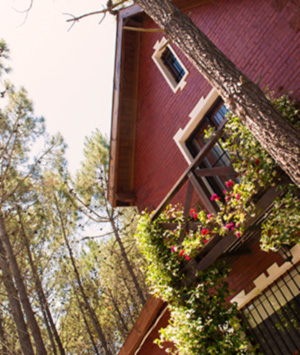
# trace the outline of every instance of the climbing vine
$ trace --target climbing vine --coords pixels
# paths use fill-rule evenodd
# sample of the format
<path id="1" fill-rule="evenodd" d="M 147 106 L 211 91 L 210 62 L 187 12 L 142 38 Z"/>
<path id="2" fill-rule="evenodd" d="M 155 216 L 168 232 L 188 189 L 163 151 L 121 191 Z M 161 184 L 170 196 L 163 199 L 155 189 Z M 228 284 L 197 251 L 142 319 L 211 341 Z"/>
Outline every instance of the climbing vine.
<path id="1" fill-rule="evenodd" d="M 229 153 L 235 170 L 238 174 L 236 179 L 226 181 L 222 196 L 214 194 L 210 197 L 212 201 L 218 201 L 219 209 L 218 213 L 208 213 L 191 208 L 189 220 L 198 223 L 197 231 L 188 231 L 183 242 L 179 244 L 184 218 L 181 206 L 169 206 L 153 223 L 148 214 L 144 213 L 140 220 L 137 236 L 141 249 L 148 263 L 147 276 L 152 292 L 168 302 L 171 315 L 170 325 L 161 331 L 161 337 L 157 342 L 161 347 L 166 340 L 175 344 L 176 349 L 171 348 L 166 350 L 172 354 L 189 355 L 214 354 L 244 354 L 255 353 L 255 349 L 251 348 L 237 317 L 237 309 L 235 304 L 230 304 L 225 300 L 229 295 L 229 289 L 226 280 L 228 269 L 223 265 L 215 265 L 197 275 L 196 280 L 190 287 L 183 282 L 186 276 L 183 270 L 186 263 L 198 254 L 200 249 L 216 235 L 225 237 L 230 233 L 234 233 L 237 238 L 243 238 L 249 216 L 255 216 L 255 199 L 263 190 L 276 185 L 281 191 L 280 197 L 274 201 L 273 207 L 268 213 L 268 217 L 261 227 L 261 248 L 266 251 L 279 249 L 282 244 L 300 243 L 300 207 L 299 190 L 295 184 L 282 185 L 282 173 L 277 167 L 274 161 L 247 129 L 241 124 L 239 118 L 230 116 L 225 129 L 226 141 L 221 143 Z M 298 129 L 300 128 L 299 107 L 287 96 L 283 96 L 278 99 L 272 99 L 273 105 Z M 173 222 L 178 226 L 174 230 L 164 229 L 162 223 Z M 208 138 L 212 132 L 207 132 Z"/>

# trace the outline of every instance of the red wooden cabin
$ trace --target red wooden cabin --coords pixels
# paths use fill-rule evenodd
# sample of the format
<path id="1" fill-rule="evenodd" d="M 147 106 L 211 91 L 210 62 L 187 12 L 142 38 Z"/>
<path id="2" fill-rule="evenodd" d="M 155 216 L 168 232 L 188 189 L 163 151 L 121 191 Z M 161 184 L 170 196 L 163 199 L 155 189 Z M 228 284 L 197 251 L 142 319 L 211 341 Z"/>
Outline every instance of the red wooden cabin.
<path id="1" fill-rule="evenodd" d="M 208 198 L 222 183 L 222 177 L 200 176 L 195 170 L 206 156 L 204 169 L 226 166 L 226 154 L 220 153 L 216 147 L 203 148 L 201 141 L 204 120 L 208 120 L 219 127 L 226 111 L 217 93 L 173 43 L 164 46 L 166 39 L 163 33 L 136 32 L 122 29 L 126 26 L 149 29 L 158 27 L 137 5 L 118 11 L 118 15 L 112 123 L 109 189 L 109 200 L 113 206 L 137 206 L 139 210 L 155 210 L 159 213 L 169 200 L 185 203 L 188 181 L 195 190 L 194 195 L 205 210 L 214 211 L 217 207 Z M 187 13 L 195 23 L 217 46 L 227 56 L 252 80 L 259 83 L 261 89 L 267 86 L 278 95 L 288 92 L 300 102 L 300 24 L 299 5 L 296 1 L 280 0 L 173 0 L 174 4 Z M 232 299 L 238 303 L 240 309 L 257 309 L 249 327 L 254 329 L 256 340 L 262 344 L 265 354 L 297 354 L 300 348 L 300 335 L 295 335 L 297 329 L 292 331 L 292 339 L 274 342 L 273 336 L 264 331 L 275 310 L 259 318 L 259 303 L 264 302 L 275 289 L 287 303 L 293 300 L 299 302 L 300 286 L 299 270 L 276 253 L 265 253 L 260 250 L 257 239 L 259 232 L 253 227 L 261 222 L 257 218 L 252 221 L 245 243 L 238 243 L 234 237 L 216 241 L 202 251 L 197 268 L 201 270 L 218 258 L 226 256 L 232 267 L 229 279 L 230 285 L 235 291 Z M 158 330 L 168 324 L 168 310 L 163 302 L 151 297 L 145 307 L 121 350 L 119 355 L 140 354 L 165 354 L 164 350 L 153 344 L 153 340 L 158 337 Z M 262 217 L 277 193 L 274 189 L 265 193 L 258 202 Z M 294 265 L 300 260 L 300 248 L 296 245 L 292 250 Z M 287 329 L 284 334 L 277 334 L 276 337 L 287 337 Z M 286 296 L 288 287 L 292 288 L 290 296 Z M 260 292 L 264 300 L 256 298 Z"/>

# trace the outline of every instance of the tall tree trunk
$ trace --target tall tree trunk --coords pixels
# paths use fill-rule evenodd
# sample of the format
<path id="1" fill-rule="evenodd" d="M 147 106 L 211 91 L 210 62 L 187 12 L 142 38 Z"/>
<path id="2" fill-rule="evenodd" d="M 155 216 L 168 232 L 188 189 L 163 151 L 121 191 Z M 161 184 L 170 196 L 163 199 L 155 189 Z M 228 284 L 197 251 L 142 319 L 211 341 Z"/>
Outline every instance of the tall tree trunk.
<path id="1" fill-rule="evenodd" d="M 95 351 L 96 355 L 100 355 L 95 342 L 89 325 L 86 318 L 82 304 L 77 292 L 76 286 L 72 283 L 73 284 L 73 288 L 78 305 L 84 321 L 86 329 L 88 333 Z"/>
<path id="2" fill-rule="evenodd" d="M 24 355 L 34 355 L 33 349 L 25 321 L 15 285 L 13 279 L 12 274 L 7 261 L 5 248 L 0 237 L 0 267 L 2 271 L 2 277 L 6 290 L 12 313 L 17 330 L 19 338 L 21 348 Z"/>
<path id="3" fill-rule="evenodd" d="M 30 327 L 37 351 L 38 355 L 47 355 L 47 354 L 41 334 L 40 329 L 36 321 L 29 299 L 23 280 L 11 243 L 8 235 L 6 230 L 4 220 L 2 215 L 0 212 L 0 238 L 1 238 L 7 254 L 9 263 L 11 268 L 22 304 Z"/>
<path id="4" fill-rule="evenodd" d="M 2 351 L 1 354 L 3 355 L 7 355 L 8 353 L 7 341 L 4 328 L 3 325 L 3 320 L 1 315 L 0 318 L 0 339 L 2 347 Z"/>
<path id="5" fill-rule="evenodd" d="M 57 354 L 55 344 L 53 340 L 53 335 L 59 349 L 60 355 L 66 355 L 58 333 L 54 322 L 52 316 L 47 300 L 45 296 L 40 278 L 38 274 L 36 266 L 33 260 L 32 253 L 30 247 L 29 241 L 27 235 L 22 219 L 21 211 L 18 206 L 18 212 L 19 220 L 21 228 L 21 233 L 27 252 L 29 262 L 32 272 L 34 278 L 35 288 L 38 295 L 39 300 L 44 318 L 47 329 L 52 346 L 54 354 Z"/>
<path id="6" fill-rule="evenodd" d="M 110 297 L 114 307 L 118 315 L 118 317 L 122 325 L 121 328 L 121 332 L 125 340 L 128 333 L 128 328 L 121 311 L 120 310 L 116 300 L 111 289 L 110 288 L 106 289 L 108 290 L 109 297 Z"/>
<path id="7" fill-rule="evenodd" d="M 111 351 L 109 350 L 105 335 L 99 322 L 94 311 L 91 306 L 82 284 L 79 272 L 74 259 L 73 252 L 68 240 L 64 222 L 56 197 L 55 196 L 55 201 L 58 214 L 62 230 L 63 235 L 69 254 L 71 262 L 75 275 L 82 297 L 96 331 L 100 340 L 105 351 L 106 355 L 112 355 Z"/>
<path id="8" fill-rule="evenodd" d="M 137 4 L 141 6 L 148 15 L 164 30 L 166 34 L 183 52 L 202 74 L 220 94 L 228 107 L 235 115 L 239 116 L 242 122 L 253 134 L 261 144 L 271 155 L 277 163 L 300 188 L 300 132 L 293 127 L 272 105 L 261 90 L 240 71 L 197 27 L 188 16 L 182 13 L 167 0 L 136 0 Z"/>
<path id="9" fill-rule="evenodd" d="M 124 246 L 114 219 L 114 209 L 110 212 L 107 207 L 106 207 L 109 218 L 115 237 L 120 248 L 122 258 L 124 261 L 127 269 L 130 274 L 131 277 L 141 302 L 143 306 L 146 302 L 136 276 L 131 265 L 126 252 Z"/>

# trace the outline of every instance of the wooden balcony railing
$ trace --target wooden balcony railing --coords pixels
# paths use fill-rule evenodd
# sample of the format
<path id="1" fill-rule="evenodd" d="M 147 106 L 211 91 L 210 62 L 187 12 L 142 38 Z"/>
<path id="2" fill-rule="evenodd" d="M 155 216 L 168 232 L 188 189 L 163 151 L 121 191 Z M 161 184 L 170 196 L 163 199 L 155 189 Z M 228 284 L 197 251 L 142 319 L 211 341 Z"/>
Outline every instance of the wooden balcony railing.
<path id="1" fill-rule="evenodd" d="M 193 197 L 194 190 L 195 190 L 205 206 L 207 211 L 215 214 L 218 210 L 218 206 L 216 202 L 210 200 L 210 197 L 200 184 L 199 178 L 212 176 L 213 177 L 220 176 L 229 178 L 237 175 L 232 166 L 224 167 L 217 167 L 200 169 L 199 165 L 205 158 L 222 135 L 227 120 L 225 119 L 210 139 L 204 146 L 192 162 L 180 177 L 157 208 L 152 215 L 151 220 L 155 221 L 188 180 L 188 184 L 184 207 L 184 216 L 185 222 L 183 223 L 178 244 L 181 245 L 186 235 L 188 230 L 197 230 L 201 222 L 190 221 L 189 215 Z M 192 282 L 195 278 L 196 273 L 205 269 L 223 255 L 227 257 L 248 252 L 250 252 L 245 241 L 251 237 L 259 235 L 260 224 L 264 220 L 267 211 L 272 205 L 272 203 L 282 192 L 274 186 L 270 188 L 261 195 L 260 199 L 256 202 L 255 213 L 255 217 L 249 217 L 247 221 L 244 235 L 242 241 L 237 238 L 234 232 L 230 233 L 225 237 L 215 236 L 202 248 L 197 256 L 189 261 L 185 268 L 187 283 Z M 177 228 L 179 224 L 170 222 L 171 223 L 162 223 L 162 228 L 172 230 Z"/>

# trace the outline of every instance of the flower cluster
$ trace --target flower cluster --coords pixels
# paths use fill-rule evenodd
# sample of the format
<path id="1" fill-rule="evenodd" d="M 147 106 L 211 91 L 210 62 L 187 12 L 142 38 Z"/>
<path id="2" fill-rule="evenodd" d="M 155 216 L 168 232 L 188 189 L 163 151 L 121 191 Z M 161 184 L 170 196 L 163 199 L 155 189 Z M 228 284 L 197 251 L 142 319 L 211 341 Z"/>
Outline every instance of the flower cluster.
<path id="1" fill-rule="evenodd" d="M 236 117 L 231 117 L 226 127 L 228 139 L 225 144 L 221 142 L 230 154 L 234 162 L 234 169 L 239 173 L 236 179 L 225 182 L 226 189 L 222 190 L 224 197 L 214 193 L 210 199 L 218 203 L 219 213 L 210 213 L 194 208 L 190 210 L 190 222 L 197 226 L 188 232 L 182 244 L 178 243 L 184 221 L 182 206 L 168 206 L 165 212 L 153 224 L 148 214 L 142 215 L 138 228 L 138 241 L 148 263 L 147 278 L 152 292 L 168 302 L 171 315 L 171 321 L 168 327 L 161 330 L 161 339 L 156 342 L 161 346 L 166 340 L 176 344 L 176 354 L 185 355 L 195 355 L 211 353 L 216 354 L 242 354 L 255 353 L 254 349 L 249 349 L 249 344 L 237 319 L 235 305 L 227 305 L 226 298 L 228 294 L 228 286 L 225 281 L 226 275 L 225 268 L 220 265 L 197 274 L 197 284 L 190 288 L 180 287 L 184 278 L 183 267 L 193 257 L 211 240 L 214 235 L 223 236 L 234 233 L 237 238 L 243 238 L 247 216 L 256 214 L 253 199 L 261 190 L 277 183 L 279 174 L 274 161 Z M 265 250 L 277 250 L 281 244 L 300 243 L 300 205 L 299 192 L 294 184 L 288 187 L 282 186 L 282 196 L 275 201 L 273 210 L 269 211 L 268 219 L 262 226 L 261 247 Z M 295 107 L 287 108 L 288 99 L 277 99 L 277 107 L 286 117 L 290 117 L 296 128 L 300 127 L 299 121 L 296 116 L 300 114 Z M 162 224 L 171 221 L 177 224 L 177 229 L 167 230 L 162 228 Z"/>

